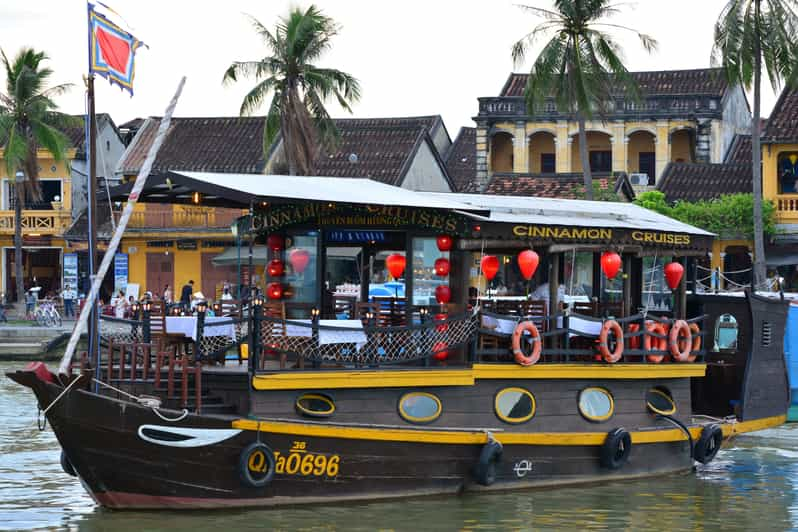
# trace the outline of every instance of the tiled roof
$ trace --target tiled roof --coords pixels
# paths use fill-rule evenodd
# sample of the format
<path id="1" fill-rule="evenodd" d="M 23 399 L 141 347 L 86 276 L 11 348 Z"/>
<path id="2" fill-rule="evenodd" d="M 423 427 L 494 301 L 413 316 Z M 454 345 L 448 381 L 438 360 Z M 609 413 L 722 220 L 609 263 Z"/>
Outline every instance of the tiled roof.
<path id="1" fill-rule="evenodd" d="M 470 127 L 462 127 L 459 132 L 454 142 L 446 154 L 446 164 L 447 170 L 455 188 L 454 192 L 476 192 L 476 187 L 475 183 L 476 175 L 476 128 Z"/>
<path id="2" fill-rule="evenodd" d="M 724 163 L 752 164 L 752 154 L 751 135 L 736 134 L 724 159 Z"/>
<path id="3" fill-rule="evenodd" d="M 660 71 L 631 72 L 632 77 L 637 81 L 644 96 L 662 96 L 695 95 L 722 96 L 728 86 L 720 68 L 703 68 L 705 69 Z M 512 73 L 501 91 L 500 96 L 523 96 L 529 74 Z"/>
<path id="4" fill-rule="evenodd" d="M 749 157 L 748 164 L 732 163 L 713 164 L 705 163 L 669 163 L 666 167 L 657 186 L 658 190 L 664 193 L 668 202 L 680 200 L 687 201 L 694 201 L 712 199 L 725 194 L 748 193 L 752 192 L 752 169 Z"/>
<path id="5" fill-rule="evenodd" d="M 535 175 L 503 174 L 494 174 L 491 178 L 484 193 L 486 194 L 528 196 L 567 199 L 583 199 L 583 177 L 581 173 L 567 173 L 569 174 Z M 618 175 L 604 175 L 593 175 L 594 182 L 598 182 L 600 187 L 614 190 L 618 190 L 621 183 Z"/>
<path id="6" fill-rule="evenodd" d="M 264 117 L 221 117 L 219 118 L 173 118 L 166 136 L 153 166 L 153 173 L 177 170 L 242 173 L 258 173 L 264 168 L 263 145 Z M 160 122 L 160 117 L 154 117 L 146 120 L 119 162 L 118 170 L 127 175 L 136 173 L 140 169 L 155 138 Z"/>
<path id="7" fill-rule="evenodd" d="M 798 88 L 785 88 L 781 94 L 769 117 L 768 122 L 763 134 L 763 142 L 798 142 Z"/>
<path id="8" fill-rule="evenodd" d="M 429 141 L 429 135 L 442 124 L 440 116 L 403 118 L 336 119 L 335 123 L 341 135 L 333 151 L 321 152 L 315 164 L 318 176 L 367 177 L 390 184 L 397 184 L 404 175 L 420 143 Z M 263 137 L 264 117 L 223 117 L 219 118 L 173 118 L 169 130 L 153 167 L 154 173 L 176 170 L 241 173 L 259 173 L 263 171 L 266 161 L 263 154 Z M 118 166 L 120 173 L 131 175 L 139 170 L 154 139 L 160 122 L 159 118 L 146 119 Z"/>

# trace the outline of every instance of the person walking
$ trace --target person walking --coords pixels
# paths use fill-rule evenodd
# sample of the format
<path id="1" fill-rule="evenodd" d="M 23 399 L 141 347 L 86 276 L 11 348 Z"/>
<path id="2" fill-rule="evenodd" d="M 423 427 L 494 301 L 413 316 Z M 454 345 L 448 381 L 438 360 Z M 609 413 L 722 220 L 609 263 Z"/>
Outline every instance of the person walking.
<path id="1" fill-rule="evenodd" d="M 63 300 L 64 306 L 64 317 L 66 318 L 75 317 L 74 302 L 77 297 L 77 292 L 68 284 L 66 284 L 64 289 L 61 294 Z"/>
<path id="2" fill-rule="evenodd" d="M 190 308 L 192 297 L 194 290 L 193 288 L 194 282 L 193 280 L 189 280 L 187 284 L 182 287 L 181 293 L 180 302 L 187 311 Z"/>

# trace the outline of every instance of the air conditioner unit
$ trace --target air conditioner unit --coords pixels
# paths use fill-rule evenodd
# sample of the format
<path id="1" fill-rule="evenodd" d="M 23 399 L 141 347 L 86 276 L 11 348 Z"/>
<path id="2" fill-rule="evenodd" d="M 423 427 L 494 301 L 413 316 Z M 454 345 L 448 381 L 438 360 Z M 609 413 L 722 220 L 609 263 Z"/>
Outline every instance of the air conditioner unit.
<path id="1" fill-rule="evenodd" d="M 643 186 L 647 186 L 649 183 L 649 177 L 647 173 L 631 173 L 629 176 L 630 183 L 633 185 Z"/>

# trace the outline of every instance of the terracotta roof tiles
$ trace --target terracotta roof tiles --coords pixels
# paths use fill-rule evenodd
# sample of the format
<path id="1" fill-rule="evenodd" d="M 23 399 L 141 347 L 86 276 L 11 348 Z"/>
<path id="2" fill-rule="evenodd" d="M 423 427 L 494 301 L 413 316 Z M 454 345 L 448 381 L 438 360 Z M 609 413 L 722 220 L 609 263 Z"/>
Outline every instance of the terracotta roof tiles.
<path id="1" fill-rule="evenodd" d="M 725 194 L 748 193 L 752 192 L 752 170 L 749 156 L 749 163 L 723 163 L 719 164 L 699 163 L 669 163 L 663 173 L 656 188 L 665 194 L 667 201 L 695 201 L 713 199 Z"/>
<path id="2" fill-rule="evenodd" d="M 776 142 L 793 143 L 798 142 L 798 88 L 785 88 L 781 94 L 770 116 L 766 127 L 763 133 L 763 142 Z"/>
<path id="3" fill-rule="evenodd" d="M 476 192 L 476 128 L 470 127 L 462 127 L 455 140 L 446 155 L 446 164 L 447 170 L 455 188 L 454 192 Z"/>

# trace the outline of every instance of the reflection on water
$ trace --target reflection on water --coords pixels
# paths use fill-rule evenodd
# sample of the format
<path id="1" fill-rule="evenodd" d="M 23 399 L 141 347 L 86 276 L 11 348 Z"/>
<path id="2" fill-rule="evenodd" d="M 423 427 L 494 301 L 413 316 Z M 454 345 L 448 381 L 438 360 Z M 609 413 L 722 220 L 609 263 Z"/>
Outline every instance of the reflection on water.
<path id="1" fill-rule="evenodd" d="M 356 505 L 253 511 L 186 513 L 104 511 L 96 508 L 77 480 L 62 473 L 59 463 L 60 449 L 52 431 L 39 432 L 36 427 L 36 407 L 33 395 L 4 377 L 0 377 L 0 530 L 39 529 L 106 530 L 124 531 L 155 530 L 180 531 L 266 529 L 291 530 L 501 530 L 516 529 L 557 530 L 788 530 L 798 528 L 798 424 L 740 437 L 711 464 L 700 468 L 696 473 L 590 487 L 422 499 Z M 0 363 L 0 373 L 15 367 L 10 363 Z"/>

